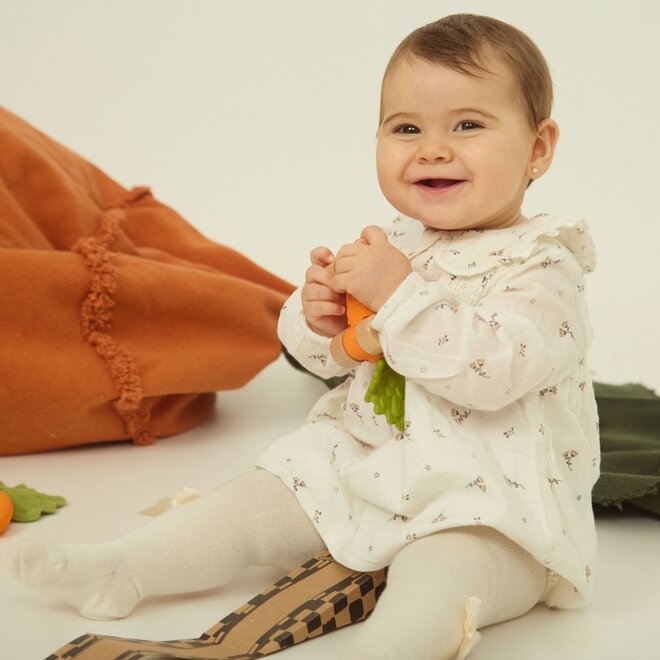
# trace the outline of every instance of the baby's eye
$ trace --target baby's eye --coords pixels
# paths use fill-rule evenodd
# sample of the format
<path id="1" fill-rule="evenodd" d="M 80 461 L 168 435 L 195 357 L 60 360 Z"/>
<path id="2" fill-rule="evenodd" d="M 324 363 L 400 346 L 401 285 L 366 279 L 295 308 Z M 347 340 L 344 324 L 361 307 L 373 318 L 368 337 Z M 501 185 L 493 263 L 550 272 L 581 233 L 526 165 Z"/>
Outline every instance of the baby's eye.
<path id="1" fill-rule="evenodd" d="M 393 131 L 400 134 L 407 135 L 417 134 L 421 132 L 418 127 L 410 124 L 403 124 L 398 126 Z"/>
<path id="2" fill-rule="evenodd" d="M 464 120 L 458 123 L 455 130 L 462 132 L 474 130 L 482 127 L 482 125 L 475 121 L 469 120 Z"/>

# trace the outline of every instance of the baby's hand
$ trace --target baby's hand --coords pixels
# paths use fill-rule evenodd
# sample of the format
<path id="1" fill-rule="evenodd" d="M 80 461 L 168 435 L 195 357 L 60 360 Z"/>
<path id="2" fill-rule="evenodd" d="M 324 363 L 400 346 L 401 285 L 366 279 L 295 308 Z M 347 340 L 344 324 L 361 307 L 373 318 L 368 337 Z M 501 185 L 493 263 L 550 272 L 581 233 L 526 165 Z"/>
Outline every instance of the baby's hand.
<path id="1" fill-rule="evenodd" d="M 334 290 L 348 292 L 376 313 L 383 304 L 394 292 L 407 276 L 413 271 L 407 256 L 390 244 L 384 231 L 376 226 L 368 226 L 362 231 L 360 240 L 342 247 L 335 258 L 335 276 L 333 282 Z"/>
<path id="2" fill-rule="evenodd" d="M 310 328 L 318 334 L 327 337 L 333 337 L 343 331 L 347 326 L 345 300 L 345 295 L 335 290 L 332 286 L 333 275 L 326 267 L 334 262 L 334 255 L 327 247 L 317 247 L 310 254 L 311 265 L 306 272 L 305 283 L 301 292 L 302 305 L 305 318 Z"/>

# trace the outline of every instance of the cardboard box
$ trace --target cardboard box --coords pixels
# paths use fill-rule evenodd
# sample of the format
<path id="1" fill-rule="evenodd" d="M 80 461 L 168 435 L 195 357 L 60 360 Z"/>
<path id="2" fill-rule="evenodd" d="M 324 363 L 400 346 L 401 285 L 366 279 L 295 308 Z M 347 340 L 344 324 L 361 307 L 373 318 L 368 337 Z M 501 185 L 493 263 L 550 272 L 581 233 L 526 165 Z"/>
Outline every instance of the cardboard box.
<path id="1" fill-rule="evenodd" d="M 324 552 L 316 556 L 284 577 L 224 618 L 196 639 L 161 641 L 152 641 L 86 634 L 72 641 L 49 656 L 46 660 L 152 660 L 206 658 L 244 660 L 263 657 L 306 640 L 362 620 L 370 614 L 385 586 L 386 569 L 370 573 L 355 572 L 335 562 L 328 553 Z"/>

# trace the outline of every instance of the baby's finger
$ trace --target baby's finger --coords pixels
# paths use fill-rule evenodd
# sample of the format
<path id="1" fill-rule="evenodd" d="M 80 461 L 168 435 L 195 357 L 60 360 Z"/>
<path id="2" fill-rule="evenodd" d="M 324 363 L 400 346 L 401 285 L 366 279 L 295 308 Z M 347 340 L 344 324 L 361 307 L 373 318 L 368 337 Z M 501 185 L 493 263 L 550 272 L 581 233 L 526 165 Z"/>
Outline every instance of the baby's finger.
<path id="1" fill-rule="evenodd" d="M 335 261 L 341 258 L 346 257 L 350 257 L 354 256 L 358 254 L 364 249 L 365 243 L 353 242 L 355 243 L 346 244 L 342 246 L 335 257 Z"/>
<path id="2" fill-rule="evenodd" d="M 304 286 L 301 293 L 301 298 L 304 302 L 325 301 L 329 301 L 337 303 L 341 303 L 343 299 L 342 295 L 332 290 L 328 287 L 320 284 L 311 283 Z"/>
<path id="3" fill-rule="evenodd" d="M 334 260 L 334 256 L 332 252 L 326 246 L 320 246 L 313 249 L 310 253 L 310 260 L 313 265 L 327 266 L 329 264 Z"/>
<path id="4" fill-rule="evenodd" d="M 379 227 L 375 225 L 369 225 L 362 230 L 361 234 L 361 238 L 369 244 L 369 245 L 384 244 L 389 242 L 386 233 Z"/>
<path id="5" fill-rule="evenodd" d="M 325 316 L 342 316 L 346 311 L 345 306 L 334 302 L 326 301 L 316 301 L 308 303 L 305 307 L 305 314 L 307 319 L 314 320 L 318 320 Z"/>
<path id="6" fill-rule="evenodd" d="M 328 269 L 318 265 L 313 265 L 306 271 L 305 282 L 305 286 L 312 284 L 318 284 L 333 290 L 336 291 L 333 285 L 333 272 L 330 272 Z"/>

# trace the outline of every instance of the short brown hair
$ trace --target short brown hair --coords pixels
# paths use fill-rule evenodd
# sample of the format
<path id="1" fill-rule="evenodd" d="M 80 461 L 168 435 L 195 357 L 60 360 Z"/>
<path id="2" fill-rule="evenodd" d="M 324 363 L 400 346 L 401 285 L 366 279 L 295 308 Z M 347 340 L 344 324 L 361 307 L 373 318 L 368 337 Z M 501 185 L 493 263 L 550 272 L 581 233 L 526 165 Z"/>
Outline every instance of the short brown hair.
<path id="1" fill-rule="evenodd" d="M 468 14 L 454 14 L 416 29 L 401 42 L 390 59 L 383 78 L 383 84 L 392 69 L 404 58 L 414 56 L 469 75 L 479 75 L 479 71 L 488 72 L 481 60 L 485 49 L 490 48 L 510 69 L 517 84 L 530 126 L 535 132 L 539 123 L 550 116 L 553 99 L 552 79 L 545 59 L 539 49 L 529 37 L 518 29 L 502 21 L 490 17 Z"/>

